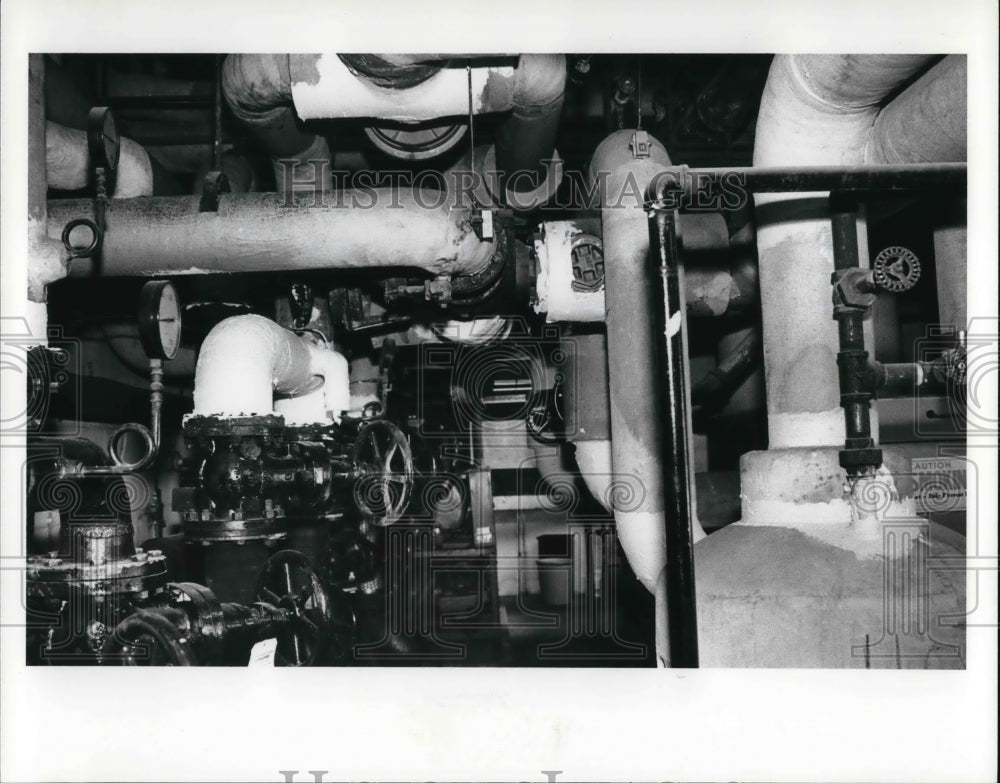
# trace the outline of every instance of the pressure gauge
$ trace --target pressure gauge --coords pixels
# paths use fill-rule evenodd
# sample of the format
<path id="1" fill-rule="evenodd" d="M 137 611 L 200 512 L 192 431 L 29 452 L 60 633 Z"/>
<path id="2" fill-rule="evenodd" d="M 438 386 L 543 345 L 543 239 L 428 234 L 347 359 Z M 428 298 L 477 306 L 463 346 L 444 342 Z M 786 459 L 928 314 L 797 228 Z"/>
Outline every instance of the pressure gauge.
<path id="1" fill-rule="evenodd" d="M 151 281 L 144 285 L 140 295 L 139 334 L 144 351 L 150 359 L 173 359 L 180 345 L 181 327 L 181 310 L 175 287 L 168 281 Z"/>
<path id="2" fill-rule="evenodd" d="M 88 146 L 92 164 L 96 167 L 102 167 L 113 172 L 118 166 L 120 151 L 120 138 L 112 112 L 109 107 L 96 107 L 89 110 L 87 126 Z"/>

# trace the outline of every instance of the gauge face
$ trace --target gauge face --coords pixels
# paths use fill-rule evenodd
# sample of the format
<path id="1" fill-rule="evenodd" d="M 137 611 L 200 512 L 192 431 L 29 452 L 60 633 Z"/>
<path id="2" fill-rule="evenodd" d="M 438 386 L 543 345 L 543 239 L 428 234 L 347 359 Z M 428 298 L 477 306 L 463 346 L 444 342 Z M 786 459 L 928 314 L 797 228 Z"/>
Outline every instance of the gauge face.
<path id="1" fill-rule="evenodd" d="M 113 114 L 108 107 L 95 107 L 88 113 L 88 145 L 93 165 L 106 168 L 113 171 L 117 168 L 120 152 L 120 140 Z"/>
<path id="2" fill-rule="evenodd" d="M 180 345 L 181 329 L 181 310 L 175 287 L 169 281 L 151 281 L 143 287 L 140 297 L 140 307 L 139 322 L 140 336 L 144 350 L 151 359 L 173 359 Z"/>

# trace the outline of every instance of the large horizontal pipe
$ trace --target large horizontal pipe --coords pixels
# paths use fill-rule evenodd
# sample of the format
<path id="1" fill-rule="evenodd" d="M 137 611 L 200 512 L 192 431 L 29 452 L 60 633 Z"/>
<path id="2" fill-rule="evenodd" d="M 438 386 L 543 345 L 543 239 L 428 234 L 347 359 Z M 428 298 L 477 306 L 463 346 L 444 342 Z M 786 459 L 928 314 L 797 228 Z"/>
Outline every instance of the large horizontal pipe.
<path id="1" fill-rule="evenodd" d="M 494 244 L 479 240 L 470 221 L 471 211 L 453 208 L 453 199 L 444 199 L 441 194 L 407 190 L 372 189 L 339 192 L 323 206 L 287 206 L 279 194 L 225 194 L 220 197 L 218 212 L 199 213 L 199 196 L 112 200 L 107 209 L 107 225 L 99 274 L 107 276 L 144 276 L 204 273 L 282 271 L 301 269 L 416 267 L 438 274 L 479 272 L 493 254 Z M 75 218 L 94 218 L 93 203 L 87 199 L 49 201 L 48 235 L 57 239 L 66 223 Z M 70 275 L 95 274 L 93 264 L 85 259 L 75 260 Z"/>

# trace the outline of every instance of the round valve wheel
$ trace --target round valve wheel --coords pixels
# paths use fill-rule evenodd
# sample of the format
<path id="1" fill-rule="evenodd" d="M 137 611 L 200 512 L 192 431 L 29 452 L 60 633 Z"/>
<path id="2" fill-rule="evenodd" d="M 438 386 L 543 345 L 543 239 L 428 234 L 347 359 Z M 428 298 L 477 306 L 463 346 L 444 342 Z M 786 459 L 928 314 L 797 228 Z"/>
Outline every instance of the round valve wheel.
<path id="1" fill-rule="evenodd" d="M 198 662 L 190 643 L 171 616 L 183 623 L 183 613 L 170 609 L 138 610 L 120 622 L 104 643 L 102 651 L 102 662 L 107 665 L 140 666 L 197 666 Z"/>
<path id="2" fill-rule="evenodd" d="M 389 526 L 401 517 L 409 502 L 414 482 L 414 464 L 411 450 L 405 435 L 398 427 L 383 419 L 367 423 L 361 430 L 356 440 L 352 456 L 354 464 L 359 472 L 354 488 L 355 503 L 364 516 L 365 520 L 379 526 Z"/>
<path id="3" fill-rule="evenodd" d="M 282 666 L 310 666 L 315 664 L 323 653 L 330 630 L 331 618 L 330 598 L 325 586 L 309 560 L 304 554 L 294 550 L 282 550 L 268 559 L 259 577 L 256 592 L 258 600 L 288 611 L 289 621 L 275 634 L 278 641 L 274 664 Z"/>
<path id="4" fill-rule="evenodd" d="M 884 249 L 877 255 L 873 265 L 873 280 L 878 287 L 884 290 L 896 293 L 908 291 L 917 283 L 920 277 L 921 269 L 918 257 L 910 250 L 901 246 L 891 246 Z"/>

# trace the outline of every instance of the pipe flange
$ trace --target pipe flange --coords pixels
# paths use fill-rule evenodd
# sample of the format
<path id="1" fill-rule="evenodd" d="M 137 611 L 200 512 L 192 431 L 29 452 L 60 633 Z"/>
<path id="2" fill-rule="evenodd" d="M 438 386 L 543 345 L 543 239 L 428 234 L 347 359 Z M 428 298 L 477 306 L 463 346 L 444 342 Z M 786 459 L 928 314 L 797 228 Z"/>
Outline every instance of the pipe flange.
<path id="1" fill-rule="evenodd" d="M 204 512 L 199 519 L 186 519 L 183 523 L 183 535 L 186 543 L 209 545 L 215 543 L 244 543 L 248 541 L 278 541 L 287 537 L 287 521 L 276 507 L 274 516 L 235 519 L 230 517 L 216 518 L 209 516 L 208 512 Z"/>
<path id="2" fill-rule="evenodd" d="M 80 590 L 92 597 L 135 595 L 142 597 L 162 592 L 165 588 L 167 580 L 166 557 L 158 550 L 151 550 L 97 565 L 56 555 L 46 556 L 31 556 L 27 558 L 26 579 L 27 595 L 32 598 L 46 599 L 53 598 L 66 599 L 70 590 Z"/>

